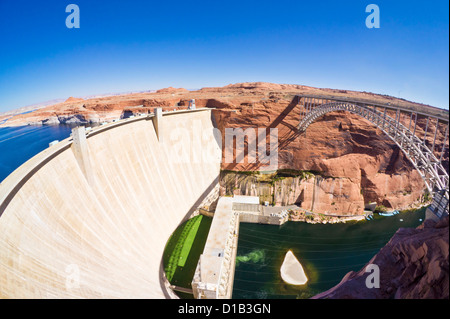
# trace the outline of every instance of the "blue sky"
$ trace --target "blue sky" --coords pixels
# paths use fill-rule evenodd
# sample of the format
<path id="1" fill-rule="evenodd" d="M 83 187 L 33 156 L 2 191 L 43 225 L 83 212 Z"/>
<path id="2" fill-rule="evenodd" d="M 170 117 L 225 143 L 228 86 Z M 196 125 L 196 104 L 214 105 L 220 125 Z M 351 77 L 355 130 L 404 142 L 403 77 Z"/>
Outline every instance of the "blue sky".
<path id="1" fill-rule="evenodd" d="M 241 82 L 258 81 L 299 84 L 321 87 L 367 91 L 395 96 L 448 109 L 449 99 L 449 1 L 300 1 L 244 1 L 125 1 L 59 0 L 39 1 L 0 0 L 0 112 L 44 101 L 73 96 L 157 89 L 170 86 L 191 89 Z M 372 2 L 379 6 L 381 25 L 380 29 L 368 29 L 365 25 L 366 16 L 365 7 Z M 68 29 L 65 24 L 66 16 L 65 8 L 72 2 L 80 7 L 80 29 Z"/>

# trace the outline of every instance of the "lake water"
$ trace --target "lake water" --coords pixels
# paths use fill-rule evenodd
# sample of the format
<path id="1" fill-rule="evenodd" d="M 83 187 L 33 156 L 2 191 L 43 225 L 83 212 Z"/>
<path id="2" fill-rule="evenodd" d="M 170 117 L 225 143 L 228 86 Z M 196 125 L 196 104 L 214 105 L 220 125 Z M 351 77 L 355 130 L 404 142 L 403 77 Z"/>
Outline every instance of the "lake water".
<path id="1" fill-rule="evenodd" d="M 45 149 L 49 146 L 49 143 L 55 140 L 62 140 L 70 136 L 72 126 L 66 125 L 56 125 L 52 126 L 48 126 L 32 126 L 8 127 L 0 128 L 0 182 L 2 181 L 17 168 L 32 157 Z"/>

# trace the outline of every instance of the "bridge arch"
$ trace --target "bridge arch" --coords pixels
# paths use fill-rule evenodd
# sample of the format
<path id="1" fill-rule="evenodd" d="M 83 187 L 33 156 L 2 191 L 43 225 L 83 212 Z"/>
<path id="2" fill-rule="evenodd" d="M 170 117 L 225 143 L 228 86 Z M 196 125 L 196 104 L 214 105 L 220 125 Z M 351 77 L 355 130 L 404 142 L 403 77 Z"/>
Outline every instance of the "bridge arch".
<path id="1" fill-rule="evenodd" d="M 449 175 L 442 162 L 444 151 L 449 146 L 446 146 L 448 133 L 448 119 L 440 117 L 435 117 L 411 110 L 407 110 L 389 105 L 372 104 L 358 101 L 334 100 L 327 98 L 298 96 L 300 102 L 303 97 L 298 128 L 300 132 L 305 132 L 308 127 L 316 120 L 329 112 L 338 111 L 346 111 L 363 117 L 385 133 L 389 138 L 393 140 L 406 156 L 424 180 L 427 189 L 433 197 L 437 194 L 447 201 L 447 214 L 448 214 L 449 184 Z M 427 116 L 427 121 L 424 139 L 417 136 L 416 131 L 417 121 L 418 115 Z M 436 120 L 436 126 L 432 145 L 431 149 L 427 145 L 425 141 L 429 124 L 431 120 Z M 439 127 L 438 123 L 446 124 L 445 135 L 445 141 L 436 143 L 436 138 Z M 406 113 L 411 117 L 409 127 L 407 127 L 400 122 L 401 114 Z M 439 158 L 434 153 L 438 146 L 440 147 L 441 151 Z M 387 114 L 389 109 L 390 113 L 395 112 L 395 118 Z"/>

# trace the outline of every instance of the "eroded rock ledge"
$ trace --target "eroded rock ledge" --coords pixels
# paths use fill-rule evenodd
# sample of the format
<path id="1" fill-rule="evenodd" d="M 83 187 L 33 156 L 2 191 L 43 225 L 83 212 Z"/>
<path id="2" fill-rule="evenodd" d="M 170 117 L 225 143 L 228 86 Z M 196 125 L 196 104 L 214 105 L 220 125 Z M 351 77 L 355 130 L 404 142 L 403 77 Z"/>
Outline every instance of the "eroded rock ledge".
<path id="1" fill-rule="evenodd" d="M 449 299 L 449 221 L 448 217 L 438 222 L 427 220 L 415 229 L 409 229 L 403 228 L 399 229 L 386 246 L 381 249 L 367 264 L 378 264 L 380 271 L 380 288 L 367 288 L 365 283 L 369 272 L 365 272 L 366 265 L 359 272 L 348 272 L 338 285 L 312 298 L 315 299 L 388 299 L 392 298 L 401 299 Z"/>

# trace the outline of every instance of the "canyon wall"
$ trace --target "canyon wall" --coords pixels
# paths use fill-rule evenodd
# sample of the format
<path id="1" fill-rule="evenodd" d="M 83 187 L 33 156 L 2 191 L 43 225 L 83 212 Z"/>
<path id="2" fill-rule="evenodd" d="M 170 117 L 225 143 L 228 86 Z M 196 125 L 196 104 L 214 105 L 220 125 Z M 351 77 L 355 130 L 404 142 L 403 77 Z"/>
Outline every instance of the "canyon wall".
<path id="1" fill-rule="evenodd" d="M 409 161 L 392 140 L 366 120 L 346 112 L 335 112 L 325 115 L 310 126 L 305 133 L 299 134 L 296 129 L 299 116 L 298 106 L 286 100 L 266 101 L 261 105 L 254 103 L 252 108 L 216 107 L 215 114 L 218 124 L 222 131 L 226 128 L 270 127 L 278 129 L 279 142 L 278 157 L 278 168 L 315 172 L 318 177 L 313 180 L 305 180 L 287 188 L 293 190 L 289 196 L 285 188 L 281 197 L 276 196 L 276 205 L 282 202 L 289 204 L 299 202 L 297 199 L 303 191 L 304 209 L 312 208 L 311 202 L 314 198 L 316 204 L 312 207 L 319 212 L 340 215 L 353 215 L 362 214 L 366 203 L 374 202 L 392 209 L 405 209 L 420 203 L 424 194 L 424 184 L 422 179 Z M 264 168 L 244 161 L 244 163 L 222 163 L 222 169 L 234 171 L 247 171 L 264 170 Z M 286 202 L 282 197 L 293 196 Z M 243 188 L 237 183 L 236 189 Z"/>
<path id="2" fill-rule="evenodd" d="M 221 195 L 228 195 L 234 194 L 238 195 L 259 196 L 262 204 L 267 201 L 270 205 L 283 206 L 295 204 L 306 210 L 319 213 L 338 216 L 349 215 L 356 215 L 363 212 L 364 208 L 364 199 L 360 192 L 360 187 L 347 188 L 350 184 L 344 184 L 343 179 L 331 178 L 325 178 L 320 175 L 316 175 L 306 171 L 304 176 L 292 177 L 275 177 L 268 181 L 264 181 L 264 175 L 250 176 L 238 172 L 226 171 L 221 173 Z M 352 197 L 354 200 L 347 200 Z"/>
<path id="3" fill-rule="evenodd" d="M 372 270 L 366 272 L 367 265 L 357 272 L 349 272 L 338 285 L 312 298 L 315 299 L 439 299 L 449 299 L 449 220 L 447 216 L 446 218 L 438 222 L 427 220 L 416 229 L 402 228 L 397 231 L 385 247 L 380 250 L 368 263 L 377 265 L 379 269 L 379 288 L 367 288 L 366 283 L 368 276 L 372 274 Z M 370 282 L 374 281 L 369 277 Z"/>

